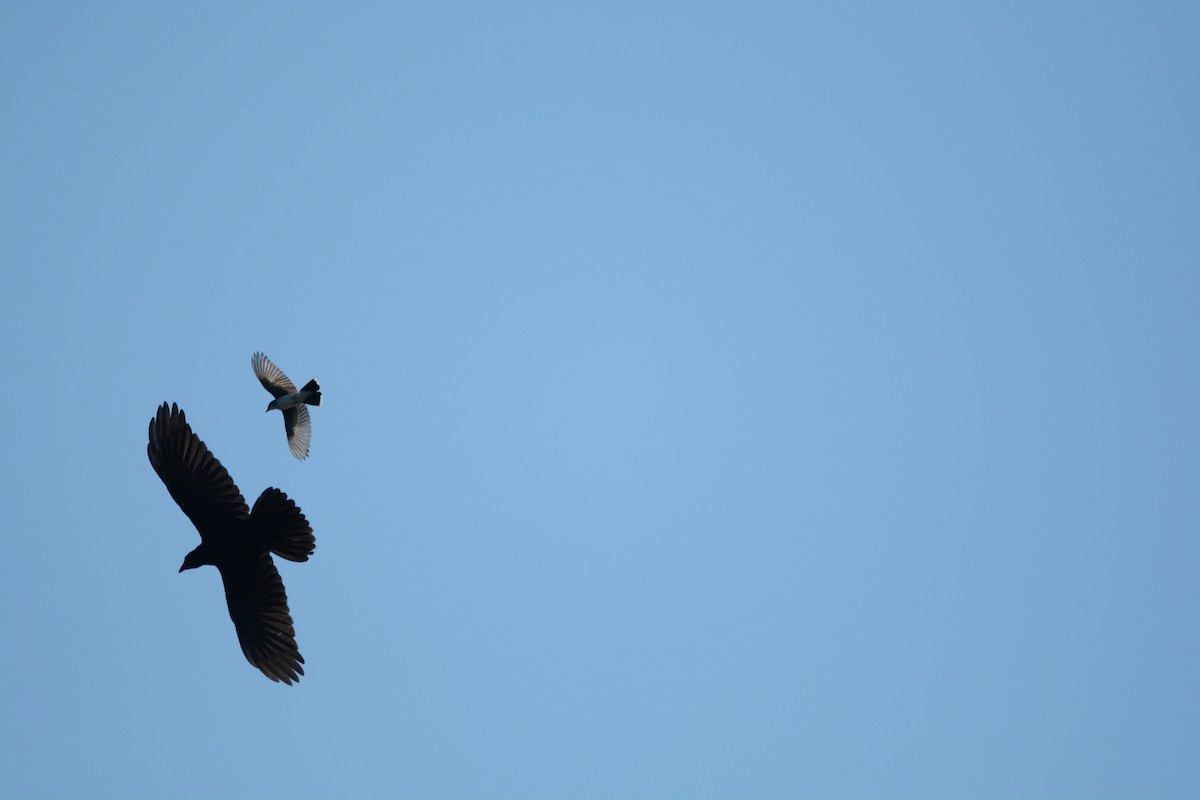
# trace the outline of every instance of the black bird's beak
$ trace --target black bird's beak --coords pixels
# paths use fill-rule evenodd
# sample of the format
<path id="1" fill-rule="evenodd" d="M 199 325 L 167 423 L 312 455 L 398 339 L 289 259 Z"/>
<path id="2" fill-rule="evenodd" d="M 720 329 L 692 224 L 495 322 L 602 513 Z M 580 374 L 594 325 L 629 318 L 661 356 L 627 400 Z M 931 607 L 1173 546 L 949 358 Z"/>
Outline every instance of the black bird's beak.
<path id="1" fill-rule="evenodd" d="M 180 573 L 182 573 L 186 568 L 186 561 L 185 564 L 180 567 L 178 571 Z"/>

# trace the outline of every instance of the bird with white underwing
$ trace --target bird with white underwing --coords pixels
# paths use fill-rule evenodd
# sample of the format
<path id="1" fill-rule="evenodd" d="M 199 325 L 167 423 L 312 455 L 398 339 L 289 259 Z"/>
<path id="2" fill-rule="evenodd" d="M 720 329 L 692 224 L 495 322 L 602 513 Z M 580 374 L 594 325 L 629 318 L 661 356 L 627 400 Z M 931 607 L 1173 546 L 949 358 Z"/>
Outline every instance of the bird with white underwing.
<path id="1" fill-rule="evenodd" d="M 321 406 L 322 396 L 318 381 L 314 378 L 298 390 L 289 378 L 261 352 L 255 352 L 252 357 L 252 370 L 263 386 L 274 398 L 268 405 L 266 410 L 281 410 L 290 451 L 295 458 L 302 460 L 308 456 L 311 439 L 311 421 L 307 406 Z"/>

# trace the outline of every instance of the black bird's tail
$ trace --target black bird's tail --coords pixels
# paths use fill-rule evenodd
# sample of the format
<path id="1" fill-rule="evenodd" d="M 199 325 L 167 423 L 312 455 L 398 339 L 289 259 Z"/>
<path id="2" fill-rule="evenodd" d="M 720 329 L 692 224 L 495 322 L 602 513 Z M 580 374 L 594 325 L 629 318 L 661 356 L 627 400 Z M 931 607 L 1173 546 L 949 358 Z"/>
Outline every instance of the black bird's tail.
<path id="1" fill-rule="evenodd" d="M 308 392 L 312 393 L 304 400 L 305 404 L 316 406 L 320 406 L 322 399 L 319 382 L 314 378 L 302 387 L 301 392 Z"/>
<path id="2" fill-rule="evenodd" d="M 270 486 L 260 495 L 251 512 L 251 528 L 261 545 L 282 558 L 297 562 L 305 562 L 315 549 L 315 537 L 306 518 L 297 505 L 281 491 Z"/>

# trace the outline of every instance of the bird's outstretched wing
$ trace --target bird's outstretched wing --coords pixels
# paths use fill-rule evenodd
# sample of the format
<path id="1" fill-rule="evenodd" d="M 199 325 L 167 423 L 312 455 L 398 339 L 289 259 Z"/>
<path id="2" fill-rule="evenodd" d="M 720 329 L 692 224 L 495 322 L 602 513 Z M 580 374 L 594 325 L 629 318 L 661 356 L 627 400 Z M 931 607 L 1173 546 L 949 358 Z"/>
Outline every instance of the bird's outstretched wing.
<path id="1" fill-rule="evenodd" d="M 223 530 L 250 515 L 247 504 L 227 471 L 188 425 L 184 411 L 173 404 L 162 403 L 149 426 L 148 455 L 150 462 L 172 497 L 195 526 L 203 539 L 210 532 Z"/>
<path id="2" fill-rule="evenodd" d="M 311 418 L 306 405 L 300 405 L 283 411 L 283 416 L 288 442 L 291 452 L 296 458 L 301 460 L 305 459 L 309 452 L 311 439 Z"/>
<path id="3" fill-rule="evenodd" d="M 303 659 L 296 644 L 294 628 L 282 580 L 269 554 L 265 550 L 239 559 L 231 559 L 217 566 L 222 575 L 230 616 L 236 629 L 240 645 L 247 660 L 272 680 L 292 684 L 303 674 Z"/>
<path id="4" fill-rule="evenodd" d="M 265 388 L 276 398 L 296 392 L 296 388 L 289 378 L 261 352 L 255 352 L 252 357 L 252 367 L 256 376 Z"/>

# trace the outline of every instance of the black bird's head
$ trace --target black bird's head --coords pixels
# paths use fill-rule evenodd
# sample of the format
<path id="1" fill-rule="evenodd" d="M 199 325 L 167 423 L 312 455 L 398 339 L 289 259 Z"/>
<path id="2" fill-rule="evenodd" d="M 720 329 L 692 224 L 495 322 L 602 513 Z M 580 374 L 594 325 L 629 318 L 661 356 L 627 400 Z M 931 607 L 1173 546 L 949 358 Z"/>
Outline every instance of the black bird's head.
<path id="1" fill-rule="evenodd" d="M 180 573 L 186 570 L 195 568 L 213 562 L 206 560 L 203 544 L 187 554 L 179 570 Z"/>

